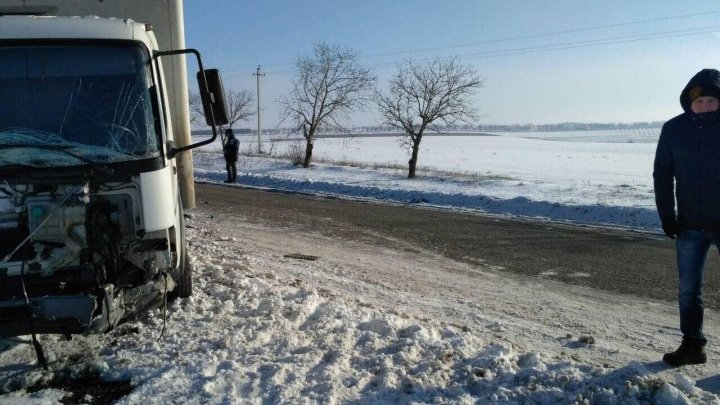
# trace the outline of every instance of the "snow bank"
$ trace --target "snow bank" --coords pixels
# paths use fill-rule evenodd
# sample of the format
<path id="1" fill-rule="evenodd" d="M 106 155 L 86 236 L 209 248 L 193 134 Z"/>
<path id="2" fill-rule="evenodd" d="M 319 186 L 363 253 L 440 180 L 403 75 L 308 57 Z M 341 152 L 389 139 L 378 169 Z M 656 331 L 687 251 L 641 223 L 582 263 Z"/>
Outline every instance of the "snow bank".
<path id="1" fill-rule="evenodd" d="M 53 364 L 50 372 L 28 366 L 35 356 L 28 345 L 15 346 L 0 354 L 3 390 L 21 387 L 52 378 L 55 373 L 99 373 L 105 380 L 131 379 L 134 390 L 116 403 L 125 404 L 201 403 L 206 404 L 246 403 L 364 404 L 427 403 L 469 404 L 494 402 L 507 403 L 638 403 L 675 404 L 718 401 L 718 397 L 697 388 L 692 378 L 678 373 L 674 381 L 665 381 L 641 364 L 632 362 L 621 368 L 598 367 L 572 357 L 560 359 L 553 353 L 520 350 L 511 320 L 496 320 L 497 327 L 483 334 L 461 326 L 448 325 L 437 319 L 423 321 L 357 303 L 355 297 L 338 297 L 326 290 L 309 287 L 300 279 L 283 277 L 269 271 L 265 259 L 251 252 L 237 251 L 233 239 L 216 231 L 209 216 L 198 211 L 190 222 L 189 234 L 196 271 L 194 295 L 170 304 L 164 337 L 158 339 L 163 324 L 162 311 L 153 311 L 147 320 L 125 324 L 107 335 L 76 338 L 70 343 L 44 336 L 43 342 Z M 30 394 L 22 389 L 0 396 L 0 403 L 56 403 L 65 393 L 51 388 Z"/>

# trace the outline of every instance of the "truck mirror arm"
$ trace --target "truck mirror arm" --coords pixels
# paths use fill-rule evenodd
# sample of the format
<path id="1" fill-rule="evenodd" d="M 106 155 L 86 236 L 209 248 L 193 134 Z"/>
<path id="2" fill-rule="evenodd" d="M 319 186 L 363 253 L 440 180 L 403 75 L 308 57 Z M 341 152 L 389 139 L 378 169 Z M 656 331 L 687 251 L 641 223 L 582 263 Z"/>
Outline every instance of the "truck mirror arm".
<path id="1" fill-rule="evenodd" d="M 225 97 L 221 84 L 215 86 L 211 89 L 209 85 L 199 52 L 195 49 L 188 49 L 165 51 L 156 51 L 153 55 L 154 59 L 164 56 L 171 56 L 191 53 L 196 56 L 199 69 L 198 76 L 198 80 L 200 87 L 200 94 L 204 104 L 207 102 L 209 106 L 205 106 L 206 120 L 212 129 L 212 137 L 207 140 L 181 147 L 176 147 L 172 146 L 168 152 L 168 158 L 174 158 L 178 153 L 212 143 L 217 139 L 217 124 L 223 124 L 227 119 L 227 112 L 219 111 L 221 118 L 218 120 L 215 115 L 215 108 L 225 109 L 224 97 Z M 222 102 L 217 101 L 222 100 Z"/>

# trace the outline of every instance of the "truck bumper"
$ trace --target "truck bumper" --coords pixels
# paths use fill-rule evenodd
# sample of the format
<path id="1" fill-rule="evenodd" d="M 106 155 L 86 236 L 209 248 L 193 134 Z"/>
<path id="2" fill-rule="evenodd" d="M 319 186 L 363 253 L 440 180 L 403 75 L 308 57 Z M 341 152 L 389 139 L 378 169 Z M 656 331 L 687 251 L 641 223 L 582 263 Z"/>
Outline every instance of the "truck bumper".
<path id="1" fill-rule="evenodd" d="M 54 334 L 74 334 L 90 332 L 93 328 L 93 315 L 97 308 L 96 298 L 88 295 L 70 295 L 66 296 L 48 296 L 29 299 L 29 307 L 24 300 L 14 300 L 0 301 L 0 337 L 10 337 L 35 333 L 43 334 L 47 333 Z"/>

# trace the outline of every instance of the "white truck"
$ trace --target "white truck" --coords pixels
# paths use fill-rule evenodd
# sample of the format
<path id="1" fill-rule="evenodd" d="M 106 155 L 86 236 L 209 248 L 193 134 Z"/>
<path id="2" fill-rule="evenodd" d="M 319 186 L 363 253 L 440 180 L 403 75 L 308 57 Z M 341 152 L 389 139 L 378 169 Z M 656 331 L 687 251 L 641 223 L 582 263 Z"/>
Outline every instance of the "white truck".
<path id="1" fill-rule="evenodd" d="M 182 0 L 0 0 L 0 338 L 31 334 L 39 354 L 35 333 L 72 334 L 108 331 L 124 319 L 165 303 L 168 295 L 184 297 L 192 292 L 192 269 L 186 250 L 183 209 L 194 206 L 190 149 L 214 141 L 217 125 L 227 124 L 222 83 L 216 70 L 203 70 L 199 52 L 184 49 Z M 199 62 L 198 80 L 207 122 L 213 129 L 212 139 L 191 145 L 185 57 L 189 53 Z"/>

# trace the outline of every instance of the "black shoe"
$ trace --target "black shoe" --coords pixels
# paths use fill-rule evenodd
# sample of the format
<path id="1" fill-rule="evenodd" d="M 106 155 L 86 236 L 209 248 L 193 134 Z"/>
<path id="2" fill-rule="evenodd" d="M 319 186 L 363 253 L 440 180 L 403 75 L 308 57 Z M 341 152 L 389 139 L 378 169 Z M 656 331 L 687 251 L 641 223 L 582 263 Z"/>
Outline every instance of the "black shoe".
<path id="1" fill-rule="evenodd" d="M 233 183 L 233 181 L 228 179 L 229 180 L 225 180 L 224 183 Z"/>
<path id="2" fill-rule="evenodd" d="M 688 340 L 684 340 L 680 346 L 676 351 L 664 354 L 663 361 L 673 366 L 678 366 L 694 364 L 705 364 L 707 361 L 707 356 L 705 350 L 705 343 Z"/>

